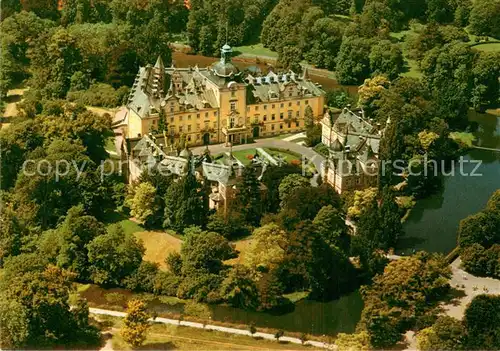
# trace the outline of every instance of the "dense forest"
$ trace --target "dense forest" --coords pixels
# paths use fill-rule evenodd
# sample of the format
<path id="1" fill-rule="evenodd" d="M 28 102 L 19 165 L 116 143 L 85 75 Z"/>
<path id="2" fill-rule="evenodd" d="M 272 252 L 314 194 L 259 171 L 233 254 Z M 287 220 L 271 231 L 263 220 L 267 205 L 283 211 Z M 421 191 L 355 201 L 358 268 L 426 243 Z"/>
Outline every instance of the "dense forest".
<path id="1" fill-rule="evenodd" d="M 119 173 L 101 179 L 101 163 L 110 157 L 105 144 L 113 134 L 110 114 L 96 115 L 85 106 L 123 106 L 139 66 L 154 62 L 159 55 L 167 65 L 171 62 L 173 38 L 184 38 L 194 53 L 215 57 L 225 42 L 233 46 L 260 44 L 277 53 L 278 69 L 300 70 L 305 63 L 332 71 L 340 84 L 359 84 L 356 100 L 342 91 L 327 91 L 328 106 L 342 108 L 349 102 L 363 108 L 368 118 L 386 127 L 381 143 L 381 160 L 402 159 L 405 168 L 427 166 L 427 159 L 450 162 L 463 152 L 463 146 L 449 137 L 451 131 L 467 129 L 467 112 L 472 108 L 479 111 L 498 106 L 500 94 L 500 51 L 477 51 L 475 44 L 500 40 L 500 0 L 338 0 L 190 0 L 188 9 L 182 1 L 150 0 L 65 0 L 61 9 L 56 0 L 2 0 L 0 94 L 3 100 L 9 89 L 19 85 L 30 86 L 18 104 L 20 112 L 7 129 L 1 129 L 0 300 L 1 348 L 73 346 L 80 348 L 98 342 L 99 332 L 89 319 L 87 302 L 73 297 L 74 283 L 124 289 L 258 311 L 294 309 L 287 294 L 307 291 L 309 300 L 329 301 L 360 288 L 365 305 L 356 334 L 338 336 L 339 349 L 387 348 L 399 342 L 408 329 L 418 330 L 421 350 L 498 348 L 500 306 L 496 297 L 476 296 L 467 309 L 464 321 L 439 316 L 439 303 L 450 295 L 450 270 L 442 255 L 421 253 L 389 263 L 387 255 L 403 233 L 401 218 L 405 211 L 396 199 L 402 195 L 418 199 L 429 195 L 441 185 L 437 175 L 406 176 L 403 191 L 393 189 L 403 178 L 388 170 L 381 178 L 380 187 L 341 196 L 325 183 L 313 187 L 297 166 L 269 167 L 260 182 L 255 168 L 247 166 L 236 184 L 237 198 L 228 209 L 229 215 L 208 209 L 208 185 L 190 172 L 181 178 L 163 176 L 153 169 L 143 173 L 138 182 L 128 186 Z M 468 273 L 499 278 L 499 193 L 494 194 L 483 211 L 460 222 L 459 252 Z M 182 240 L 181 250 L 166 257 L 166 270 L 144 259 L 145 248 L 142 242 L 109 219 L 114 216 L 133 217 L 146 229 L 174 231 Z M 253 242 L 240 263 L 227 263 L 240 256 L 233 242 L 251 235 Z M 309 115 L 307 122 L 307 145 L 319 144 L 321 131 Z M 62 181 L 49 171 L 66 159 L 72 166 Z M 358 224 L 354 237 L 344 221 L 347 215 Z M 44 160 L 42 172 L 34 173 L 35 163 Z M 480 318 L 488 312 L 492 322 L 487 326 Z M 456 332 L 453 341 L 446 337 L 449 330 Z M 260 190 L 261 182 L 268 190 L 264 197 Z M 25 160 L 35 161 L 23 170 Z"/>

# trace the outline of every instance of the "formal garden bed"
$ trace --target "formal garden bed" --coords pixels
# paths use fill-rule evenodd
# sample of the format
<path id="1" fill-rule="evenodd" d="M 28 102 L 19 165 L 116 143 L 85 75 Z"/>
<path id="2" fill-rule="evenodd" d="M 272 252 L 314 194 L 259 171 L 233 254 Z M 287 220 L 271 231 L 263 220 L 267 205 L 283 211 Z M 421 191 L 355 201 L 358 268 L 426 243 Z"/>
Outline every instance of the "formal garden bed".
<path id="1" fill-rule="evenodd" d="M 273 157 L 282 157 L 287 163 L 295 165 L 300 165 L 302 162 L 302 155 L 299 154 L 290 150 L 283 149 L 277 148 L 263 148 L 263 150 Z"/>

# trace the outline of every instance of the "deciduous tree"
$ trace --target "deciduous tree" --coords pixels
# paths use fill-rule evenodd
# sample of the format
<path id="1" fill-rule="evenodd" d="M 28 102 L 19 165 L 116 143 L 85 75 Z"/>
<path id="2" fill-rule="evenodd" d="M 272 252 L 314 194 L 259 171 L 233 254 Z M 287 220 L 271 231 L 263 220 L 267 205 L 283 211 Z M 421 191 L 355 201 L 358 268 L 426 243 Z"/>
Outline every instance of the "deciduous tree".
<path id="1" fill-rule="evenodd" d="M 145 249 L 141 242 L 138 242 L 133 235 L 125 233 L 120 224 L 115 224 L 108 229 L 108 233 L 95 238 L 86 246 L 88 251 L 88 258 L 90 265 L 90 277 L 95 283 L 110 286 L 116 286 L 120 284 L 123 279 L 134 272 L 140 266 Z"/>
<path id="2" fill-rule="evenodd" d="M 157 211 L 155 197 L 156 199 L 156 189 L 150 183 L 146 182 L 142 182 L 133 189 L 133 193 L 127 200 L 127 205 L 129 206 L 131 211 L 131 215 L 135 217 L 139 221 L 143 223 L 147 222 L 153 215 Z"/>
<path id="3" fill-rule="evenodd" d="M 473 34 L 491 36 L 500 39 L 500 1 L 496 0 L 479 0 L 473 2 L 470 14 L 470 27 Z"/>
<path id="4" fill-rule="evenodd" d="M 150 316 L 147 312 L 146 305 L 143 301 L 134 299 L 128 302 L 127 307 L 127 315 L 124 320 L 124 325 L 121 330 L 121 334 L 126 342 L 133 347 L 136 348 L 142 345 L 146 339 L 148 330 L 150 326 L 149 320 Z"/>
<path id="5" fill-rule="evenodd" d="M 225 300 L 234 307 L 238 307 L 246 309 L 255 309 L 258 305 L 258 291 L 254 280 L 250 270 L 244 266 L 235 264 L 229 272 L 226 278 L 221 282 L 220 293 L 221 298 Z"/>

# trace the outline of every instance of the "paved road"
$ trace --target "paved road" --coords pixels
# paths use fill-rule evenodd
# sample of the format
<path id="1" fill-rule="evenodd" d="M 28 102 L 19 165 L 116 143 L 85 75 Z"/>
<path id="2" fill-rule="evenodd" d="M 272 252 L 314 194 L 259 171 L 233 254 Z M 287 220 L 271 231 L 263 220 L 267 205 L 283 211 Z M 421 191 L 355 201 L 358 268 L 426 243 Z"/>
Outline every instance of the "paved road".
<path id="1" fill-rule="evenodd" d="M 258 139 L 253 143 L 238 145 L 233 145 L 233 151 L 246 150 L 244 149 L 270 147 L 287 149 L 305 156 L 309 160 L 314 164 L 317 170 L 321 172 L 325 159 L 325 158 L 310 148 L 300 145 L 296 143 L 278 139 L 266 138 L 268 139 Z M 212 154 L 216 154 L 229 151 L 231 149 L 223 144 L 219 144 L 215 145 L 210 145 L 209 149 Z M 202 154 L 205 149 L 205 145 L 191 149 L 194 154 Z"/>
<path id="2" fill-rule="evenodd" d="M 239 329 L 220 326 L 206 324 L 204 325 L 200 323 L 157 317 L 154 322 L 166 324 L 177 325 L 202 329 L 213 330 L 227 333 L 247 336 L 252 337 L 252 335 L 248 330 Z M 126 316 L 126 313 L 117 311 L 108 310 L 93 308 L 89 308 L 89 312 L 93 314 L 104 315 L 108 315 L 122 318 Z M 305 345 L 310 345 L 318 348 L 331 349 L 336 349 L 335 345 L 310 340 L 305 342 Z M 274 334 L 256 332 L 253 337 L 259 337 L 270 340 L 275 340 Z M 297 344 L 302 344 L 301 339 L 284 336 L 279 340 Z"/>
<path id="3" fill-rule="evenodd" d="M 461 262 L 460 258 L 458 258 L 451 263 L 452 277 L 450 280 L 450 284 L 452 288 L 463 291 L 464 295 L 452 301 L 447 305 L 443 306 L 447 315 L 458 319 L 462 319 L 464 315 L 464 312 L 469 302 L 477 295 L 483 294 L 500 295 L 500 280 L 486 277 L 478 277 L 466 272 L 460 268 Z"/>

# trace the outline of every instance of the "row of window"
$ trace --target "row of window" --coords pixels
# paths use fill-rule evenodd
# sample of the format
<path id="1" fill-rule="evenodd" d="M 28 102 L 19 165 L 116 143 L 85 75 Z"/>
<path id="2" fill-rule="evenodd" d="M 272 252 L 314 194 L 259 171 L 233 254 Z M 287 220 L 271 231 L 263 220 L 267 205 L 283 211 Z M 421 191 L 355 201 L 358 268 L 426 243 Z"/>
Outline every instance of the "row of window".
<path id="1" fill-rule="evenodd" d="M 277 124 L 271 124 L 270 129 L 272 131 L 276 130 L 277 129 L 281 130 L 284 129 L 285 124 L 281 123 L 279 125 Z M 267 130 L 267 126 L 265 125 L 261 127 L 261 131 L 264 132 L 268 131 Z M 300 127 L 300 122 L 295 122 L 294 125 L 295 129 L 296 128 Z M 292 124 L 293 123 L 289 122 L 286 124 L 287 128 L 292 128 Z"/>
<path id="2" fill-rule="evenodd" d="M 254 111 L 259 111 L 259 106 L 261 105 L 255 105 L 254 107 Z M 298 100 L 296 103 L 297 107 L 301 105 L 301 100 Z M 285 106 L 285 104 L 284 103 L 280 103 L 280 108 L 284 108 Z M 293 103 L 289 101 L 288 106 L 288 107 L 292 107 Z M 266 110 L 267 110 L 268 105 L 263 105 L 263 109 Z M 275 104 L 271 104 L 271 109 L 275 109 Z M 247 106 L 247 111 L 250 111 L 251 107 L 252 106 Z M 309 104 L 308 100 L 305 100 L 305 105 L 307 105 Z"/>
<path id="3" fill-rule="evenodd" d="M 205 112 L 204 115 L 205 118 L 209 118 L 209 112 Z M 218 111 L 213 111 L 213 116 L 216 117 L 217 117 L 218 113 Z M 192 119 L 192 115 L 188 114 L 190 115 L 187 115 L 187 119 L 188 121 Z M 196 116 L 197 119 L 199 119 L 201 118 L 201 114 L 199 113 L 197 113 Z M 183 120 L 183 116 L 181 115 L 182 116 L 178 116 L 178 120 L 181 121 Z M 172 112 L 173 114 L 174 110 L 172 108 L 170 112 Z M 171 117 L 172 122 L 173 120 L 173 118 L 175 117 Z"/>
<path id="4" fill-rule="evenodd" d="M 293 111 L 288 111 L 287 116 L 289 119 L 293 118 Z M 271 119 L 272 121 L 276 120 L 276 116 L 275 114 L 271 114 Z M 254 118 L 254 120 L 257 124 L 259 117 L 259 115 L 255 115 Z M 295 118 L 299 118 L 300 116 L 300 112 L 298 111 L 296 111 Z M 267 115 L 263 115 L 263 120 L 264 122 L 268 120 Z M 284 113 L 280 113 L 280 116 L 279 116 L 281 120 L 284 119 Z"/>
<path id="5" fill-rule="evenodd" d="M 231 101 L 230 104 L 230 110 L 234 112 L 237 108 L 236 107 L 236 101 Z M 171 103 L 170 107 L 170 111 L 171 113 L 175 113 L 175 108 L 174 103 Z M 259 105 L 255 105 L 254 107 L 254 111 L 259 111 Z M 296 102 L 297 107 L 301 105 L 301 102 L 300 100 Z M 284 108 L 285 107 L 284 103 L 280 103 L 280 108 Z M 263 110 L 267 110 L 268 105 L 263 105 Z M 216 118 L 218 112 L 214 110 L 213 114 Z M 288 102 L 288 107 L 292 107 L 292 102 Z M 275 109 L 275 104 L 271 104 L 271 109 Z M 205 112 L 205 117 L 209 117 L 209 112 Z M 191 115 L 188 115 L 186 119 L 191 120 Z M 249 112 L 251 108 L 250 106 L 247 106 L 247 111 Z M 196 116 L 199 120 L 200 116 L 200 113 L 199 112 Z M 308 105 L 308 100 L 305 100 L 305 105 Z M 179 116 L 179 121 L 182 121 L 182 116 Z M 182 112 L 183 108 L 181 108 Z"/>
<path id="6" fill-rule="evenodd" d="M 177 127 L 179 128 L 177 128 L 180 134 L 181 133 L 184 131 L 191 132 L 192 130 L 192 125 L 190 124 L 188 124 L 186 129 L 185 130 L 183 125 Z M 208 129 L 209 127 L 210 129 L 210 124 L 207 120 L 204 124 L 204 128 Z M 158 120 L 153 120 L 152 123 L 153 126 L 156 126 L 158 124 Z M 196 131 L 199 131 L 201 128 L 201 124 L 197 124 L 196 127 Z M 213 125 L 213 128 L 217 129 L 217 121 L 214 121 L 212 125 Z M 171 120 L 171 123 L 174 123 L 173 117 Z M 175 125 L 170 127 L 174 127 L 175 129 Z"/>

